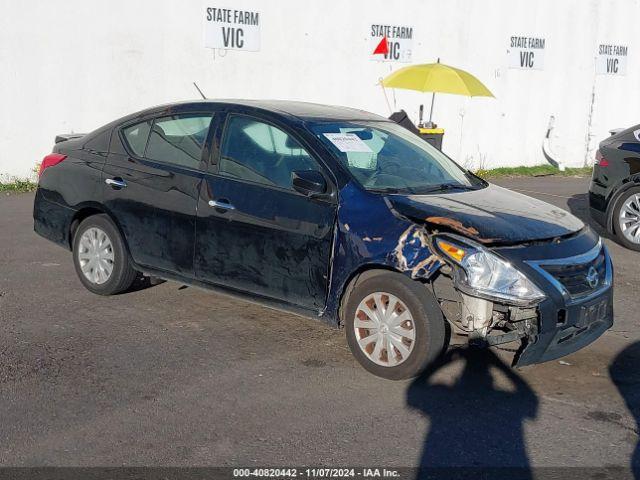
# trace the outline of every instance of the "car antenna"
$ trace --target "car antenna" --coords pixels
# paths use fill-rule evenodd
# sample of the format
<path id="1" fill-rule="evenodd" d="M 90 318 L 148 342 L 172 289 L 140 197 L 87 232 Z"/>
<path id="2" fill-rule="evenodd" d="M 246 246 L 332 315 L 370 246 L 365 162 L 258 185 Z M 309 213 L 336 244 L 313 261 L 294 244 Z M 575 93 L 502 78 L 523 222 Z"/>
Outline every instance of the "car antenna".
<path id="1" fill-rule="evenodd" d="M 198 91 L 202 97 L 202 98 L 206 100 L 207 98 L 201 90 L 196 83 L 197 82 L 193 82 L 193 84 Z"/>

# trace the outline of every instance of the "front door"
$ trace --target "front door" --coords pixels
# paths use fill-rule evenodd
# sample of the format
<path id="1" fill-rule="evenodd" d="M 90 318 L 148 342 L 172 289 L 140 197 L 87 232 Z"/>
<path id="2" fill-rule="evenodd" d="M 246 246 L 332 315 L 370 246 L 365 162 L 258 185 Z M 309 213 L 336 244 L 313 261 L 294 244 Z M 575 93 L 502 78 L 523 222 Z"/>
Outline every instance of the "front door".
<path id="1" fill-rule="evenodd" d="M 293 190 L 291 183 L 291 173 L 295 170 L 323 170 L 318 163 L 293 136 L 281 128 L 258 118 L 232 114 L 227 119 L 214 172 L 206 175 L 202 185 L 198 209 L 195 264 L 197 277 L 202 280 L 315 310 L 322 309 L 326 299 L 336 205 L 333 199 L 312 199 Z"/>
<path id="2" fill-rule="evenodd" d="M 194 273 L 193 261 L 195 237 L 195 217 L 200 186 L 203 176 L 202 152 L 212 119 L 213 113 L 184 113 L 157 117 L 126 126 L 120 131 L 114 131 L 111 152 L 103 172 L 104 186 L 106 193 L 105 205 L 114 216 L 123 232 L 132 258 L 138 265 L 192 277 Z"/>

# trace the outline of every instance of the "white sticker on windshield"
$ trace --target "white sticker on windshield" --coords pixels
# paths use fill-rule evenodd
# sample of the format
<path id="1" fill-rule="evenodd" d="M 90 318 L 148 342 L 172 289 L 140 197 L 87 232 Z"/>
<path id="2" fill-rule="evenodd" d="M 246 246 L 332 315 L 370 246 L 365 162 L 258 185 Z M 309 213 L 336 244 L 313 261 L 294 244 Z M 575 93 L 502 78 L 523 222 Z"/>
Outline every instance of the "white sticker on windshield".
<path id="1" fill-rule="evenodd" d="M 633 131 L 635 137 L 639 142 L 640 140 L 640 129 Z"/>
<path id="2" fill-rule="evenodd" d="M 350 133 L 324 133 L 324 136 L 330 141 L 342 152 L 351 152 L 374 153 L 356 134 Z"/>

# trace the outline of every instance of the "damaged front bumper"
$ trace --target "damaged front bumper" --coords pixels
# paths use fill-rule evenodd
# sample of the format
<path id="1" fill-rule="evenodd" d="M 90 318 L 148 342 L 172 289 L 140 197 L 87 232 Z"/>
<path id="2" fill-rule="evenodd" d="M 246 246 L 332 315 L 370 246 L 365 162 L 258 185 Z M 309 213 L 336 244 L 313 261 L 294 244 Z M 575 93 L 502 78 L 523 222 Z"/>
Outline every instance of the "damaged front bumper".
<path id="1" fill-rule="evenodd" d="M 495 249 L 535 282 L 545 293 L 545 299 L 534 306 L 518 306 L 503 302 L 474 297 L 471 292 L 462 293 L 454 288 L 455 292 L 443 286 L 443 281 L 433 283 L 446 317 L 459 333 L 468 335 L 469 342 L 490 346 L 499 345 L 513 347 L 516 352 L 513 362 L 516 367 L 544 362 L 568 355 L 590 344 L 613 325 L 613 268 L 606 248 L 593 232 L 586 232 L 567 241 L 529 246 L 508 247 Z M 566 255 L 570 252 L 585 251 L 586 245 L 588 251 L 580 255 Z"/>
<path id="2" fill-rule="evenodd" d="M 514 359 L 514 366 L 522 366 L 549 361 L 571 354 L 590 344 L 598 338 L 613 325 L 613 292 L 611 286 L 605 291 L 586 301 L 567 306 L 550 304 L 540 309 L 539 317 L 540 331 L 531 338 L 526 338 Z"/>
<path id="3" fill-rule="evenodd" d="M 527 341 L 515 359 L 515 365 L 521 366 L 553 360 L 572 353 L 592 343 L 613 325 L 613 267 L 608 251 L 601 241 L 596 246 L 585 254 L 557 260 L 532 260 L 525 262 L 543 278 L 545 278 L 555 294 L 539 305 L 539 331 L 533 339 Z M 591 288 L 586 291 L 573 292 L 580 279 Z"/>

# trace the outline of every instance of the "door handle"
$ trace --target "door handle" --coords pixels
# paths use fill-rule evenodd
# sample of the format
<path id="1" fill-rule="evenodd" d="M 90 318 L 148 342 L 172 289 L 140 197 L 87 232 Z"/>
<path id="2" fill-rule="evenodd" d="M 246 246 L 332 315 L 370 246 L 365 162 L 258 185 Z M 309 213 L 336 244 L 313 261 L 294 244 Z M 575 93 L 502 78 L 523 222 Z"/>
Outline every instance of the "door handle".
<path id="1" fill-rule="evenodd" d="M 121 189 L 127 187 L 127 183 L 122 179 L 117 177 L 115 178 L 109 178 L 105 180 L 105 183 L 110 186 L 114 189 Z"/>
<path id="2" fill-rule="evenodd" d="M 208 201 L 208 205 L 212 207 L 227 210 L 235 210 L 235 207 L 226 200 L 223 199 L 218 201 L 212 200 Z"/>

